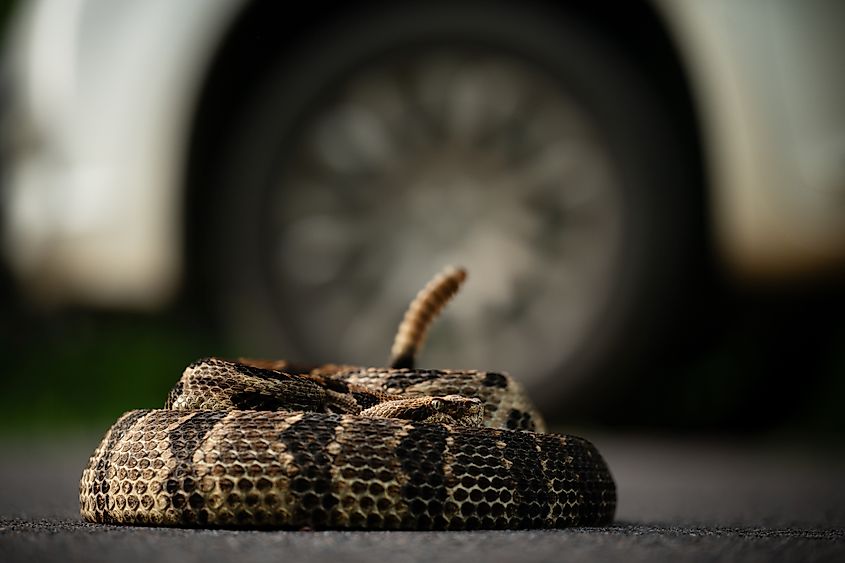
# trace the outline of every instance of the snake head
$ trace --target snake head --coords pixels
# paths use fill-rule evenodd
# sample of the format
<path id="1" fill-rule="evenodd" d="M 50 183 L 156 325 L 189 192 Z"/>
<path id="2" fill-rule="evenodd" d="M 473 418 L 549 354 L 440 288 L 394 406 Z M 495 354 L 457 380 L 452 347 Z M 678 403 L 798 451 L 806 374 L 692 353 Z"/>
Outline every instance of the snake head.
<path id="1" fill-rule="evenodd" d="M 477 398 L 465 397 L 461 395 L 445 395 L 447 396 L 432 397 L 430 401 L 430 407 L 435 413 L 431 418 L 439 422 L 452 422 L 459 425 L 466 426 L 481 426 L 483 422 L 484 408 L 482 401 Z"/>

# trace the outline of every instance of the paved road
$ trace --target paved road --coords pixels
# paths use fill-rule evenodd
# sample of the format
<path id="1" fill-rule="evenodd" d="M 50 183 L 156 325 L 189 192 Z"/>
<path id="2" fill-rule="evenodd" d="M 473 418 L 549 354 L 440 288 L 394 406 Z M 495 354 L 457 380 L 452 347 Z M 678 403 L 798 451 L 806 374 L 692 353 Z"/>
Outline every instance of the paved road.
<path id="1" fill-rule="evenodd" d="M 777 451 L 715 443 L 688 443 L 612 437 L 593 439 L 604 454 L 617 480 L 619 492 L 618 524 L 608 528 L 541 531 L 442 533 L 382 532 L 251 532 L 113 527 L 84 524 L 77 515 L 76 487 L 81 470 L 97 439 L 43 442 L 34 447 L 7 442 L 0 465 L 0 562 L 35 561 L 205 562 L 231 561 L 318 562 L 444 561 L 473 562 L 572 560 L 597 561 L 774 561 L 845 561 L 845 459 L 783 449 Z"/>

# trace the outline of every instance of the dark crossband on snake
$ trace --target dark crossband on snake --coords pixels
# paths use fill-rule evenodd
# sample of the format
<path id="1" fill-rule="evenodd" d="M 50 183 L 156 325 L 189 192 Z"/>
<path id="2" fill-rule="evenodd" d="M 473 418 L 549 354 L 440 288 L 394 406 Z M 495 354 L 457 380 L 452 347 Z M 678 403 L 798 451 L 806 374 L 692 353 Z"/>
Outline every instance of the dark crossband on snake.
<path id="1" fill-rule="evenodd" d="M 611 524 L 616 506 L 616 487 L 605 462 L 593 444 L 579 437 L 545 432 L 545 423 L 517 381 L 503 373 L 466 370 L 414 369 L 415 360 L 431 323 L 467 277 L 463 270 L 449 267 L 419 292 L 405 315 L 394 342 L 389 368 L 367 368 L 345 365 L 302 366 L 284 361 L 201 359 L 189 365 L 167 397 L 164 409 L 128 411 L 109 429 L 84 470 L 80 484 L 81 516 L 92 523 L 222 528 L 454 530 L 552 528 Z"/>

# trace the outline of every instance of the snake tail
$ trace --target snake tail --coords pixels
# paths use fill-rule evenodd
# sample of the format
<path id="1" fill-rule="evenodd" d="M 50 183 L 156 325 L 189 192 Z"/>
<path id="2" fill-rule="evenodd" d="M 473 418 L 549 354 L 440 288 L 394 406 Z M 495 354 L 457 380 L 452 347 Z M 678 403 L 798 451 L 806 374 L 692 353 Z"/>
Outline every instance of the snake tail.
<path id="1" fill-rule="evenodd" d="M 463 268 L 448 266 L 434 277 L 416 296 L 407 310 L 402 321 L 399 326 L 391 351 L 390 367 L 394 369 L 414 369 L 416 358 L 425 341 L 429 329 L 433 321 L 457 292 L 466 278 L 467 274 Z"/>

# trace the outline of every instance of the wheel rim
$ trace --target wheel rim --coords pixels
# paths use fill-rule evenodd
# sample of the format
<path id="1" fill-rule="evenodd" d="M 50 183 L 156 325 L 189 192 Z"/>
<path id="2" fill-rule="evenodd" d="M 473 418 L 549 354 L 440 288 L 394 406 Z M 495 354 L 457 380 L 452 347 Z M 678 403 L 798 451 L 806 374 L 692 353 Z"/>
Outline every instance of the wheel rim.
<path id="1" fill-rule="evenodd" d="M 621 191 L 609 149 L 588 112 L 543 69 L 515 56 L 476 49 L 454 48 L 437 51 L 423 50 L 371 63 L 331 89 L 334 96 L 323 99 L 305 119 L 267 209 L 271 227 L 268 264 L 280 312 L 289 322 L 298 348 L 311 359 L 382 365 L 404 308 L 422 282 L 446 263 L 464 264 L 470 272 L 469 283 L 434 331 L 419 363 L 429 367 L 468 367 L 511 371 L 533 387 L 556 374 L 586 343 L 608 303 L 621 253 L 623 212 Z"/>

